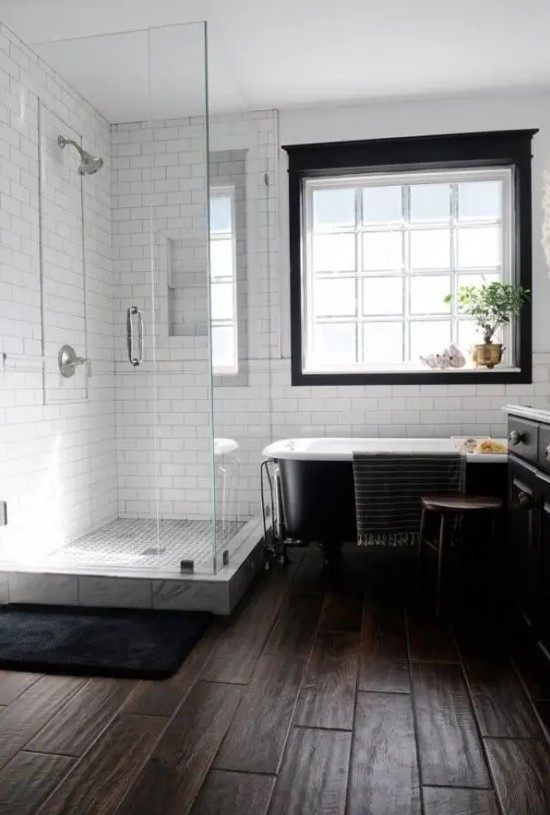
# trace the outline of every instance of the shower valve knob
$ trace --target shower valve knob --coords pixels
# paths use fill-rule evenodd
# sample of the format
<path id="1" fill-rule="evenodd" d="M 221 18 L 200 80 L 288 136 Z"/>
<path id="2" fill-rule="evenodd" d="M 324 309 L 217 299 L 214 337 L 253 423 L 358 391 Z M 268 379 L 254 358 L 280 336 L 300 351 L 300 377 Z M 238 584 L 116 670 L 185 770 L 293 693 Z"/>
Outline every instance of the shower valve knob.
<path id="1" fill-rule="evenodd" d="M 73 377 L 79 367 L 84 366 L 88 377 L 92 375 L 91 361 L 87 358 L 83 357 L 77 355 L 73 347 L 69 345 L 63 345 L 58 354 L 58 365 L 59 371 L 64 378 L 69 378 Z"/>

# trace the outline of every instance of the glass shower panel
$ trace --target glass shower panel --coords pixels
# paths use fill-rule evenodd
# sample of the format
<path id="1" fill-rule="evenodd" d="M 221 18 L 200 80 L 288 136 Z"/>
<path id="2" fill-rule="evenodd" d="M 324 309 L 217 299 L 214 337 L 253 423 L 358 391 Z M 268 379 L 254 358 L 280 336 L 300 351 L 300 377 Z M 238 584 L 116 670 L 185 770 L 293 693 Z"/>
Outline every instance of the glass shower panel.
<path id="1" fill-rule="evenodd" d="M 91 567 L 107 573 L 131 573 L 136 569 L 164 577 L 190 570 L 210 572 L 215 568 L 215 539 L 209 300 L 207 264 L 208 251 L 206 53 L 205 25 L 201 23 L 35 45 L 40 58 L 31 73 L 37 87 L 20 89 L 21 106 L 27 105 L 28 128 L 32 131 L 28 149 L 37 144 L 36 232 L 39 238 L 36 256 L 36 294 L 40 307 L 37 335 L 44 358 L 41 389 L 44 420 L 39 446 L 44 452 L 36 478 L 44 495 L 44 506 L 25 505 L 49 519 L 47 544 L 41 534 L 41 550 L 20 547 L 36 565 Z"/>
<path id="2" fill-rule="evenodd" d="M 156 568 L 159 536 L 156 426 L 156 363 L 154 333 L 153 284 L 149 212 L 132 207 L 130 179 L 138 180 L 149 163 L 131 143 L 128 122 L 147 120 L 149 108 L 149 31 L 139 31 L 35 45 L 38 54 L 53 68 L 39 97 L 40 193 L 40 224 L 45 404 L 54 405 L 66 421 L 57 436 L 62 467 L 72 471 L 74 477 L 63 481 L 63 494 L 57 503 L 72 519 L 65 538 L 47 561 L 56 566 L 90 567 L 114 573 Z M 59 349 L 73 348 L 77 364 L 68 377 L 61 371 Z"/>
<path id="3" fill-rule="evenodd" d="M 150 108 L 147 128 L 139 129 L 144 147 L 153 160 L 141 202 L 149 202 L 155 279 L 154 296 L 156 350 L 157 410 L 156 433 L 158 470 L 159 558 L 181 573 L 205 573 L 213 571 L 216 533 L 213 470 L 212 395 L 212 369 L 210 355 L 210 297 L 208 267 L 208 115 L 206 84 L 206 28 L 203 23 L 150 30 Z"/>
<path id="4" fill-rule="evenodd" d="M 273 110 L 242 113 L 212 113 L 210 117 L 209 170 L 210 228 L 210 275 L 214 426 L 217 534 L 216 543 L 216 560 L 218 567 L 231 561 L 239 553 L 246 553 L 261 537 L 259 470 L 263 447 L 271 440 L 271 359 L 277 356 L 278 332 L 272 307 L 275 288 L 276 202 L 277 179 L 276 114 Z M 214 61 L 210 86 L 213 99 L 231 98 L 228 76 Z"/>

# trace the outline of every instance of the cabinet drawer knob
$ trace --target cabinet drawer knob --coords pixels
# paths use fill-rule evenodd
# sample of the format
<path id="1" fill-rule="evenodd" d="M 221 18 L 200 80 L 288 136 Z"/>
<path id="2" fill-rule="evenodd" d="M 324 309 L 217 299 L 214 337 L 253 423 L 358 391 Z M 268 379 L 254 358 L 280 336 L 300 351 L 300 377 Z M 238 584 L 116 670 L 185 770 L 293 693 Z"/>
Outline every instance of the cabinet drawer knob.
<path id="1" fill-rule="evenodd" d="M 523 441 L 523 436 L 518 431 L 514 430 L 510 432 L 509 437 L 509 443 L 513 446 L 517 445 L 518 444 Z"/>
<path id="2" fill-rule="evenodd" d="M 520 491 L 518 495 L 518 502 L 522 508 L 532 508 L 534 505 L 534 500 L 532 495 L 524 491 Z"/>

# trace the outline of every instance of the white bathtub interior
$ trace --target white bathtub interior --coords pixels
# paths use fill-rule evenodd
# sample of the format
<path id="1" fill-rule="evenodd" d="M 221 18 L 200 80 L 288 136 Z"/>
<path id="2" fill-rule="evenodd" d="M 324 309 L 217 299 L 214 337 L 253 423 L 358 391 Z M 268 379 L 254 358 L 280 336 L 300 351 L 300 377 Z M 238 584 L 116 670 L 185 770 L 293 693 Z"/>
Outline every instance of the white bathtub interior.
<path id="1" fill-rule="evenodd" d="M 455 438 L 373 438 L 347 437 L 328 438 L 300 438 L 279 440 L 265 447 L 263 451 L 264 457 L 270 459 L 290 459 L 320 461 L 338 460 L 343 461 L 352 459 L 354 452 L 373 453 L 401 453 L 405 454 L 440 453 L 450 453 L 458 450 Z M 467 453 L 467 459 L 471 461 L 486 462 L 498 462 L 507 460 L 506 454 L 491 453 L 487 454 Z"/>

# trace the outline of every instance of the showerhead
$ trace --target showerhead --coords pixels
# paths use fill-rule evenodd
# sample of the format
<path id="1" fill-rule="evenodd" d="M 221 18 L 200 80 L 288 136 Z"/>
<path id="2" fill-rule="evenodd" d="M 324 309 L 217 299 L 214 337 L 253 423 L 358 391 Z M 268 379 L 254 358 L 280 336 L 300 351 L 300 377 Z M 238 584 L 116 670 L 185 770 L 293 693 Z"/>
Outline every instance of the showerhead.
<path id="1" fill-rule="evenodd" d="M 78 170 L 81 175 L 89 175 L 94 174 L 100 170 L 103 166 L 103 159 L 99 157 L 95 157 L 83 150 L 82 162 L 79 166 Z"/>
<path id="2" fill-rule="evenodd" d="M 103 158 L 95 157 L 86 151 L 75 141 L 60 135 L 58 138 L 58 144 L 62 149 L 69 144 L 75 147 L 79 154 L 81 159 L 81 162 L 78 168 L 78 172 L 82 175 L 90 175 L 95 173 L 103 167 Z"/>

